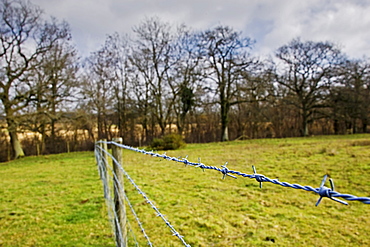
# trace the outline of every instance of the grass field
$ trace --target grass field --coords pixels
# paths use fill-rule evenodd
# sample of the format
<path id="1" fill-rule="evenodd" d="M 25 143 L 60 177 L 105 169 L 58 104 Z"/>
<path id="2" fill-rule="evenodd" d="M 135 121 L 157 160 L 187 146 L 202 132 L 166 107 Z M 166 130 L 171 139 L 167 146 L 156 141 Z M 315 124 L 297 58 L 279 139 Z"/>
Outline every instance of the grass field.
<path id="1" fill-rule="evenodd" d="M 98 176 L 94 157 L 92 152 L 75 153 L 25 158 L 6 163 L 0 163 L 0 246 L 102 246 L 114 246 L 110 225 L 107 219 L 105 205 L 102 196 L 101 182 Z"/>
<path id="2" fill-rule="evenodd" d="M 235 179 L 228 177 L 222 181 L 222 174 L 212 170 L 203 171 L 198 168 L 186 167 L 182 164 L 150 157 L 130 151 L 124 151 L 124 168 L 191 246 L 370 246 L 370 205 L 350 201 L 348 207 L 324 197 L 319 207 L 314 207 L 319 196 L 313 193 L 265 183 L 261 189 L 256 181 L 246 178 Z M 114 246 L 110 225 L 107 219 L 101 184 L 99 180 L 93 153 L 85 152 L 37 157 L 30 157 L 6 163 L 0 164 L 0 246 Z M 196 162 L 200 156 L 203 164 L 220 167 L 227 161 L 230 169 L 252 174 L 252 165 L 256 166 L 258 173 L 287 182 L 318 187 L 324 175 L 329 174 L 334 180 L 337 192 L 370 197 L 370 135 L 353 135 L 282 139 L 267 139 L 221 143 L 192 144 L 181 150 L 168 151 L 167 155 L 178 157 L 188 155 L 188 160 Z M 126 191 L 154 246 L 182 246 L 180 241 L 172 235 L 167 227 L 137 192 L 129 184 L 125 184 Z M 140 234 L 130 214 L 129 220 L 140 246 L 146 246 L 146 241 Z"/>

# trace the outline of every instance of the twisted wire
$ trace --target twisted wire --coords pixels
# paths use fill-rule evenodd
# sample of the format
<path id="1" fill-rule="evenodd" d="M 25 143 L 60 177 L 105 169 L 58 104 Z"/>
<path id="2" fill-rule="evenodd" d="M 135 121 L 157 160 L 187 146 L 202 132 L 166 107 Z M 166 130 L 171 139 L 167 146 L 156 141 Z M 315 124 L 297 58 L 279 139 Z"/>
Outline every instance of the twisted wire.
<path id="1" fill-rule="evenodd" d="M 125 193 L 124 192 L 124 196 L 127 203 L 130 208 L 131 211 L 141 230 L 141 231 L 146 239 L 148 244 L 148 246 L 153 246 L 150 240 L 148 235 L 146 234 L 145 229 L 144 229 L 142 224 L 136 213 L 136 212 L 133 207 L 129 200 L 129 199 Z"/>
<path id="2" fill-rule="evenodd" d="M 95 150 L 96 159 L 98 160 L 98 170 L 101 177 L 103 183 L 104 195 L 107 205 L 108 217 L 111 223 L 114 234 L 115 239 L 121 238 L 122 234 L 122 230 L 117 218 L 119 218 L 114 208 L 115 207 L 109 185 L 111 182 L 110 176 L 106 176 L 104 170 L 106 171 L 107 167 L 112 173 L 114 180 L 118 181 L 117 177 L 113 170 L 113 167 L 109 165 L 108 160 L 100 153 L 105 151 L 102 147 L 97 146 Z M 142 232 L 144 236 L 147 240 L 149 246 L 153 246 L 148 237 L 128 198 L 125 193 L 120 193 L 116 193 L 121 204 L 123 204 L 123 200 L 122 195 L 123 195 L 133 214 L 140 227 Z M 127 220 L 128 225 L 131 230 L 131 235 L 133 236 L 133 240 L 138 247 L 139 245 L 137 241 L 136 237 L 131 228 L 129 221 Z M 113 190 L 124 191 L 122 186 L 120 183 L 116 183 L 118 186 L 118 188 L 114 186 Z M 115 231 L 117 229 L 118 233 Z M 104 165 L 101 164 L 104 163 Z"/>
<path id="3" fill-rule="evenodd" d="M 104 150 L 100 147 L 96 146 L 95 151 L 96 159 L 99 161 L 97 162 L 99 169 L 98 167 L 99 172 L 103 185 L 105 201 L 107 206 L 108 218 L 111 224 L 112 229 L 115 229 L 117 225 L 118 227 L 119 225 L 118 216 L 115 210 L 114 209 L 114 201 L 112 197 L 109 185 L 111 180 L 110 176 L 106 176 L 104 170 L 107 168 L 105 167 L 112 168 L 108 166 L 108 160 L 103 156 L 100 151 Z M 122 236 L 122 232 L 119 226 L 118 229 L 118 235 L 116 231 L 114 231 L 113 230 L 115 239 L 116 239 Z"/>
<path id="4" fill-rule="evenodd" d="M 99 149 L 106 154 L 117 164 L 119 164 L 119 168 L 138 192 L 140 194 L 141 194 L 146 201 L 152 208 L 157 214 L 157 216 L 161 218 L 170 229 L 173 235 L 177 237 L 183 244 L 184 246 L 189 247 L 191 246 L 185 242 L 184 236 L 183 236 L 178 232 L 177 231 L 166 218 L 164 214 L 162 214 L 152 201 L 149 198 L 137 185 L 135 182 L 123 168 L 113 155 L 108 152 L 97 145 L 96 144 L 96 148 Z M 108 141 L 107 144 L 111 144 Z M 100 143 L 102 142 L 98 142 L 96 143 Z M 149 242 L 151 246 L 151 244 L 149 241 L 148 244 Z M 149 238 L 146 239 L 149 240 Z"/>
<path id="5" fill-rule="evenodd" d="M 295 189 L 299 189 L 315 193 L 320 195 L 320 198 L 316 204 L 316 207 L 324 196 L 332 200 L 339 202 L 343 204 L 348 205 L 349 204 L 336 198 L 339 197 L 349 201 L 357 201 L 361 202 L 365 204 L 370 204 L 370 198 L 366 197 L 359 197 L 349 194 L 343 194 L 338 192 L 334 190 L 334 185 L 331 179 L 332 188 L 324 187 L 327 176 L 326 174 L 319 188 L 314 188 L 310 186 L 305 186 L 298 184 L 291 184 L 287 182 L 282 182 L 277 179 L 271 179 L 264 175 L 257 173 L 254 166 L 252 166 L 254 174 L 247 174 L 239 171 L 231 170 L 227 168 L 227 162 L 219 168 L 214 166 L 208 166 L 200 162 L 200 158 L 197 162 L 192 162 L 187 159 L 187 157 L 183 158 L 179 157 L 179 158 L 168 156 L 165 154 L 167 153 L 161 154 L 151 151 L 147 151 L 143 149 L 136 148 L 126 145 L 118 143 L 112 141 L 108 141 L 107 144 L 115 145 L 124 149 L 129 150 L 147 155 L 154 157 L 162 158 L 166 160 L 182 163 L 186 166 L 191 166 L 200 168 L 204 171 L 205 169 L 214 170 L 219 172 L 223 174 L 223 179 L 227 176 L 234 178 L 238 178 L 230 174 L 234 174 L 243 177 L 254 179 L 259 182 L 261 188 L 263 182 L 269 182 L 278 185 Z"/>
<path id="6" fill-rule="evenodd" d="M 135 233 L 134 233 L 130 223 L 128 219 L 127 221 L 128 231 L 128 235 L 132 235 L 133 240 L 135 244 L 135 246 L 139 246 L 139 244 L 136 238 L 136 237 Z"/>

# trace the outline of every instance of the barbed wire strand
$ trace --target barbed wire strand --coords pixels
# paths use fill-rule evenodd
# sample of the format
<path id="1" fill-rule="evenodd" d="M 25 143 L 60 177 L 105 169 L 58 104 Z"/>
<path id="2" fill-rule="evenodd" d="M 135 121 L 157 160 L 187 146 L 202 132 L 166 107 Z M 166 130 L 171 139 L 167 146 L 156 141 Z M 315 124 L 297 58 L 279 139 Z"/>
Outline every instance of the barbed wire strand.
<path id="1" fill-rule="evenodd" d="M 115 240 L 118 245 L 117 237 L 120 243 L 123 243 L 121 226 L 119 223 L 119 218 L 115 210 L 114 193 L 111 191 L 116 191 L 116 195 L 118 195 L 119 204 L 123 205 L 124 201 L 121 195 L 123 190 L 122 185 L 118 181 L 117 177 L 112 166 L 111 166 L 106 158 L 98 152 L 98 154 L 101 158 L 102 162 L 97 164 L 101 166 L 98 170 L 102 172 L 101 177 L 103 181 L 103 187 L 107 205 L 108 215 L 113 229 Z M 113 176 L 106 176 L 106 172 L 110 172 Z M 100 147 L 99 146 L 100 151 L 105 150 Z M 135 237 L 133 234 L 133 239 L 137 242 Z M 110 189 L 110 186 L 112 186 L 113 190 Z M 100 164 L 104 162 L 104 165 Z M 117 232 L 115 232 L 118 231 L 118 235 Z M 119 185 L 117 186 L 114 185 Z"/>
<path id="2" fill-rule="evenodd" d="M 106 192 L 109 191 L 109 180 L 108 182 L 109 177 L 109 175 L 107 179 L 104 172 L 105 167 L 108 167 L 110 172 L 111 171 L 113 175 L 115 180 L 117 181 L 117 178 L 112 166 L 110 166 L 107 160 L 98 152 L 96 152 L 97 158 L 98 160 L 100 156 L 100 158 L 105 164 L 106 165 L 101 165 L 100 161 L 97 165 L 102 167 L 97 168 L 100 174 L 101 172 L 100 176 L 102 177 L 104 190 L 105 195 L 109 195 L 104 197 L 107 199 L 107 203 L 112 202 L 113 202 L 113 200 L 110 196 L 110 194 Z M 147 240 L 149 246 L 153 246 L 140 221 L 126 194 L 125 193 L 117 193 L 119 198 L 120 203 L 123 204 L 123 201 L 121 195 L 122 194 L 124 195 L 126 201 L 130 208 L 132 213 L 133 213 L 134 217 L 138 224 L 141 229 L 141 231 Z M 110 215 L 110 218 L 114 218 L 114 217 L 118 218 L 116 214 L 115 213 L 114 207 L 114 203 L 111 203 L 108 207 L 108 215 Z M 117 227 L 120 228 L 120 224 L 115 224 L 115 222 L 118 223 L 118 220 L 111 223 L 114 230 L 116 226 Z M 132 232 L 133 238 L 136 243 L 137 247 L 138 245 L 135 234 Z M 120 191 L 123 191 L 122 185 L 119 183 L 117 183 Z M 96 147 L 101 151 L 105 150 L 100 147 Z M 111 216 L 113 211 L 115 216 Z M 119 233 L 123 230 L 119 229 Z M 128 220 L 127 218 L 127 222 L 129 223 Z"/>
<path id="3" fill-rule="evenodd" d="M 117 176 L 112 166 L 107 166 L 109 167 L 111 172 L 112 172 L 114 182 L 113 185 L 115 191 L 116 191 L 115 195 L 118 196 L 118 200 L 120 205 L 124 205 L 124 199 L 121 195 L 126 196 L 125 192 L 124 191 L 123 186 Z M 121 224 L 116 224 L 115 226 L 119 231 L 119 239 L 120 239 L 119 243 L 124 243 L 126 240 L 125 241 L 122 239 L 123 229 L 121 228 Z M 136 243 L 137 247 L 138 246 L 138 242 L 137 242 L 135 234 L 132 231 L 133 239 Z M 116 210 L 114 210 L 115 216 L 115 217 L 119 218 L 116 214 Z M 126 216 L 126 223 L 128 223 L 129 224 L 128 218 Z M 129 228 L 131 228 L 130 224 L 128 227 Z M 126 202 L 129 203 L 128 199 Z M 128 240 L 128 234 L 127 236 L 127 240 Z"/>
<path id="4" fill-rule="evenodd" d="M 131 203 L 130 202 L 129 198 L 127 196 L 125 192 L 124 195 L 124 196 L 127 203 L 130 208 L 131 211 L 140 228 L 140 229 L 147 241 L 148 245 L 152 247 L 153 246 L 150 240 L 148 235 L 146 234 L 145 229 L 144 229 L 142 224 L 136 213 L 136 212 L 133 207 Z"/>
<path id="5" fill-rule="evenodd" d="M 110 184 L 112 184 L 110 177 L 111 176 L 105 176 L 104 168 L 105 169 L 106 169 L 106 165 L 109 169 L 110 167 L 108 162 L 103 155 L 96 150 L 98 149 L 103 150 L 99 147 L 95 149 L 95 153 L 101 162 L 98 162 L 98 166 L 101 166 L 101 169 L 99 169 L 99 172 L 101 172 L 100 176 L 103 184 L 105 200 L 106 202 L 108 214 L 108 218 L 111 223 L 111 228 L 115 230 L 118 225 L 118 236 L 116 231 L 114 230 L 114 237 L 117 242 L 117 238 L 121 239 L 122 235 L 122 232 L 119 226 L 120 226 L 118 219 L 118 217 L 114 209 L 114 201 L 111 195 L 111 191 L 109 185 Z M 104 161 L 105 165 L 101 165 Z"/>
<path id="6" fill-rule="evenodd" d="M 118 222 L 118 217 L 114 209 L 114 203 L 108 203 L 114 201 L 109 193 L 109 184 L 113 184 L 111 179 L 109 180 L 110 176 L 106 177 L 104 171 L 105 167 L 109 168 L 109 170 L 113 175 L 114 181 L 118 181 L 116 174 L 115 174 L 112 165 L 111 167 L 105 157 L 98 154 L 105 163 L 105 165 L 98 168 L 99 172 L 102 172 L 101 176 L 102 176 L 105 195 L 107 195 L 106 199 L 108 204 L 109 204 L 108 209 L 108 214 L 112 220 L 112 226 L 113 230 L 117 229 L 119 233 L 118 239 L 119 237 L 121 243 L 123 242 L 121 237 L 122 235 L 122 231 L 121 226 Z M 149 246 L 153 246 L 149 239 L 149 238 L 144 229 L 126 194 L 124 193 L 117 193 L 119 202 L 122 204 L 124 203 L 121 195 L 123 195 L 133 214 L 141 229 L 141 231 L 147 240 Z M 132 238 L 136 246 L 140 246 L 138 243 L 129 221 L 126 217 L 126 221 L 131 232 Z M 123 191 L 122 185 L 119 183 L 114 183 L 118 185 L 118 189 L 113 185 L 115 190 L 119 192 Z M 104 150 L 99 146 L 100 151 Z M 114 235 L 116 240 L 117 235 Z M 113 232 L 116 234 L 116 231 Z M 114 214 L 114 216 L 111 215 Z"/>
<path id="7" fill-rule="evenodd" d="M 112 159 L 112 161 L 119 165 L 119 168 L 127 178 L 130 182 L 135 188 L 144 198 L 148 204 L 150 204 L 154 211 L 155 210 L 157 214 L 157 216 L 158 216 L 162 219 L 171 230 L 171 231 L 173 234 L 175 236 L 180 239 L 185 246 L 190 246 L 185 241 L 182 235 L 179 234 L 176 230 L 165 217 L 165 215 L 161 213 L 157 207 L 155 205 L 141 189 L 137 186 L 135 182 L 123 168 L 115 158 L 114 156 L 105 150 L 104 149 L 100 149 L 104 152 Z"/>
<path id="8" fill-rule="evenodd" d="M 152 201 L 149 198 L 137 185 L 135 182 L 123 168 L 115 158 L 114 156 L 102 148 L 97 145 L 95 146 L 106 154 L 111 158 L 113 162 L 116 162 L 116 164 L 119 164 L 119 168 L 138 192 L 140 194 L 141 194 L 146 201 L 152 208 L 157 214 L 157 216 L 161 218 L 170 229 L 173 235 L 177 237 L 183 244 L 185 246 L 190 247 L 190 245 L 186 243 L 185 239 L 184 241 L 184 236 L 180 235 L 179 233 L 171 224 L 166 218 L 164 214 L 162 214 Z M 106 143 L 109 144 L 109 142 Z"/>
<path id="9" fill-rule="evenodd" d="M 139 246 L 139 244 L 136 238 L 136 236 L 131 225 L 129 220 L 127 218 L 126 224 L 127 222 L 128 230 L 128 236 L 131 235 L 132 235 L 132 239 L 134 240 L 135 244 L 135 246 Z"/>
<path id="10" fill-rule="evenodd" d="M 299 189 L 315 193 L 321 196 L 315 205 L 318 206 L 324 196 L 330 199 L 343 204 L 348 205 L 348 203 L 344 201 L 338 199 L 335 197 L 339 197 L 349 201 L 357 201 L 361 202 L 365 204 L 370 204 L 370 198 L 366 197 L 359 197 L 349 194 L 342 194 L 334 190 L 334 183 L 332 179 L 329 180 L 331 184 L 331 188 L 326 187 L 325 183 L 328 176 L 325 175 L 321 183 L 319 188 L 314 188 L 310 186 L 305 186 L 298 184 L 291 184 L 287 182 L 282 182 L 277 179 L 272 179 L 264 175 L 256 173 L 256 169 L 253 165 L 252 167 L 254 174 L 248 174 L 238 171 L 231 170 L 227 168 L 227 162 L 219 168 L 214 166 L 208 166 L 200 162 L 200 158 L 198 158 L 198 162 L 190 162 L 187 157 L 183 158 L 179 157 L 179 158 L 168 156 L 165 154 L 167 153 L 161 154 L 151 151 L 147 151 L 143 149 L 136 148 L 126 145 L 118 143 L 112 141 L 108 141 L 105 143 L 115 145 L 124 149 L 133 151 L 154 157 L 162 158 L 171 161 L 173 161 L 185 164 L 185 166 L 191 166 L 195 167 L 200 168 L 204 171 L 206 169 L 215 170 L 223 174 L 223 180 L 227 176 L 234 178 L 238 178 L 230 174 L 232 174 L 256 180 L 260 184 L 260 188 L 262 188 L 262 183 L 268 182 L 285 187 L 289 187 L 295 189 Z"/>

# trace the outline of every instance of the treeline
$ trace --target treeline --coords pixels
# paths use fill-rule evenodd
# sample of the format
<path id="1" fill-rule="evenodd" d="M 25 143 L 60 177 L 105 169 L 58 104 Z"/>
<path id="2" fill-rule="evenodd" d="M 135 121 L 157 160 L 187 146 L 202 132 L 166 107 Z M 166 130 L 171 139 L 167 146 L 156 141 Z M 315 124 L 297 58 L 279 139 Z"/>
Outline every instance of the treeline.
<path id="1" fill-rule="evenodd" d="M 331 42 L 303 41 L 297 38 L 279 48 L 268 58 L 261 59 L 253 53 L 254 40 L 228 26 L 219 26 L 206 30 L 195 31 L 184 25 L 176 26 L 154 17 L 146 19 L 133 28 L 133 35 L 115 33 L 107 36 L 105 43 L 96 51 L 86 58 L 80 58 L 72 40 L 69 25 L 54 18 L 45 19 L 40 8 L 26 1 L 1 0 L 0 51 L 0 108 L 2 128 L 0 134 L 1 160 L 35 154 L 42 154 L 91 149 L 97 139 L 122 136 L 125 143 L 132 145 L 147 145 L 154 138 L 170 133 L 179 133 L 189 142 L 205 142 L 252 138 L 274 138 L 328 134 L 338 134 L 367 132 L 370 101 L 370 65 L 367 59 L 352 59 L 341 52 L 340 48 Z"/>

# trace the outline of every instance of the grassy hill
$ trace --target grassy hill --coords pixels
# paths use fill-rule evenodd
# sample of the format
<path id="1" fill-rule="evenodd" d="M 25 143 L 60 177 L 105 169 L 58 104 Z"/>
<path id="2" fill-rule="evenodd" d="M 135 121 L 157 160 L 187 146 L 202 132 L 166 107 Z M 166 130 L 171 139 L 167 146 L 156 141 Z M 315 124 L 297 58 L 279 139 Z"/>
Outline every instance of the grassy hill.
<path id="1" fill-rule="evenodd" d="M 195 246 L 369 246 L 370 216 L 370 205 L 350 201 L 348 207 L 324 197 L 319 207 L 314 207 L 319 196 L 311 192 L 288 188 L 264 182 L 262 190 L 255 180 L 240 177 L 236 179 L 228 177 L 222 181 L 222 174 L 217 171 L 188 167 L 181 164 L 147 156 L 126 150 L 124 154 L 124 168 L 190 245 Z M 30 157 L 6 163 L 0 164 L 0 246 L 114 246 L 110 225 L 107 219 L 101 184 L 99 180 L 93 153 L 85 152 L 37 157 Z M 181 150 L 168 151 L 167 155 L 178 157 L 188 155 L 188 160 L 196 162 L 199 156 L 203 164 L 219 167 L 228 161 L 228 168 L 246 173 L 253 174 L 251 166 L 256 166 L 258 173 L 287 182 L 318 187 L 324 175 L 329 174 L 334 180 L 337 192 L 370 197 L 370 135 L 352 135 L 348 136 L 327 136 L 306 138 L 270 139 L 203 144 L 192 144 Z M 182 246 L 180 241 L 170 233 L 168 228 L 130 184 L 125 184 L 126 191 L 154 246 Z M 140 246 L 146 246 L 146 241 L 140 234 L 130 213 L 129 220 Z"/>

